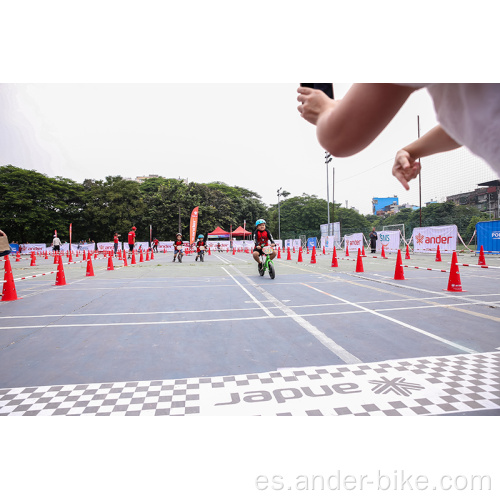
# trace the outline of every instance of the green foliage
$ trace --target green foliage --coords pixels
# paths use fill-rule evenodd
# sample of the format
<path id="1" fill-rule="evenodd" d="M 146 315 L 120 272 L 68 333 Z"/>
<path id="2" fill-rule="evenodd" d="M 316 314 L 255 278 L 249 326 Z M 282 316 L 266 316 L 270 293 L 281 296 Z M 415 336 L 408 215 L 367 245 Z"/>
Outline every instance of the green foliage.
<path id="1" fill-rule="evenodd" d="M 255 221 L 260 218 L 266 219 L 267 226 L 277 239 L 279 230 L 277 204 L 266 207 L 258 194 L 248 189 L 219 182 L 203 184 L 162 177 L 147 179 L 142 184 L 116 176 L 109 176 L 104 180 L 86 179 L 82 184 L 60 177 L 51 178 L 38 172 L 9 165 L 0 167 L 0 211 L 2 218 L 0 226 L 8 235 L 10 241 L 50 243 L 55 229 L 63 241 L 69 239 L 69 224 L 73 223 L 73 243 L 82 239 L 110 242 L 115 231 L 124 237 L 135 224 L 138 241 L 149 241 L 149 226 L 153 226 L 153 236 L 161 240 L 173 240 L 179 229 L 187 238 L 191 213 L 194 207 L 199 206 L 198 232 L 205 234 L 219 226 L 228 231 L 246 223 L 247 229 L 253 230 Z M 283 191 L 280 206 L 281 239 L 320 236 L 320 226 L 328 221 L 328 209 L 326 200 L 305 194 L 287 199 L 290 193 Z M 339 204 L 330 203 L 330 221 L 340 222 L 342 235 L 357 232 L 368 234 L 374 225 L 380 231 L 384 225 L 405 224 L 407 234 L 420 225 L 420 213 L 411 209 L 403 209 L 395 215 L 382 219 L 375 215 L 364 216 L 351 209 L 344 208 Z M 489 220 L 489 216 L 470 206 L 458 206 L 451 202 L 431 204 L 422 209 L 422 226 L 456 224 L 464 239 L 470 239 L 479 220 Z"/>

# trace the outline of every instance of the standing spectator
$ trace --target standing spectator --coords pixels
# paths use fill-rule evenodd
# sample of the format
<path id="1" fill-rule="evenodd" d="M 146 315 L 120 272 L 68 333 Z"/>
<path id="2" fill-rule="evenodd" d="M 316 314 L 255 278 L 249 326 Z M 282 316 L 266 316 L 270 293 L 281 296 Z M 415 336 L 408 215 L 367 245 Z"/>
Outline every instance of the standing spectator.
<path id="1" fill-rule="evenodd" d="M 1 230 L 0 231 L 0 257 L 8 255 L 11 253 L 11 249 L 8 240 L 6 233 Z"/>
<path id="2" fill-rule="evenodd" d="M 53 241 L 52 243 L 53 251 L 55 251 L 59 252 L 60 250 L 61 244 L 61 240 L 59 239 L 57 235 L 54 235 Z"/>
<path id="3" fill-rule="evenodd" d="M 375 230 L 375 227 L 372 227 L 372 231 L 369 234 L 371 250 L 371 253 L 376 253 L 376 244 L 378 237 L 378 236 Z"/>
<path id="4" fill-rule="evenodd" d="M 157 253 L 158 253 L 158 245 L 159 241 L 156 237 L 153 241 L 153 251 Z"/>
<path id="5" fill-rule="evenodd" d="M 119 243 L 119 237 L 121 237 L 121 235 L 116 232 L 114 234 L 114 253 L 116 257 L 118 249 Z"/>
<path id="6" fill-rule="evenodd" d="M 135 243 L 136 236 L 135 231 L 136 231 L 136 227 L 134 225 L 131 230 L 128 234 L 129 254 L 130 259 L 131 258 Z"/>

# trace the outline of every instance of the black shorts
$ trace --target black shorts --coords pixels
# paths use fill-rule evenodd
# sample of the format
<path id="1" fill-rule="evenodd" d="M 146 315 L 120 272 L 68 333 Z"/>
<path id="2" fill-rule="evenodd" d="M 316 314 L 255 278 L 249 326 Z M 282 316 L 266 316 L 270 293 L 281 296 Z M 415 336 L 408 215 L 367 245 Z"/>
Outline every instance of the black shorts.
<path id="1" fill-rule="evenodd" d="M 54 245 L 53 250 L 56 251 L 60 251 L 60 246 L 58 245 Z"/>
<path id="2" fill-rule="evenodd" d="M 130 244 L 129 242 L 129 250 L 131 253 L 134 249 L 134 244 Z"/>

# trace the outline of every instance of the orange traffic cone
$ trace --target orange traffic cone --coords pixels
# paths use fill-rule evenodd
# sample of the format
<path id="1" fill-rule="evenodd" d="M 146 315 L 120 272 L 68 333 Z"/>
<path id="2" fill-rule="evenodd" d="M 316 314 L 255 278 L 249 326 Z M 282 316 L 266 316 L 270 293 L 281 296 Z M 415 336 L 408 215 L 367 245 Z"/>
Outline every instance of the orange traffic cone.
<path id="1" fill-rule="evenodd" d="M 291 260 L 290 246 L 289 248 L 288 246 L 287 255 L 287 260 Z"/>
<path id="2" fill-rule="evenodd" d="M 10 261 L 8 255 L 5 258 L 5 263 L 4 268 L 5 270 L 3 287 L 1 301 L 11 301 L 18 300 L 17 294 Z"/>
<path id="3" fill-rule="evenodd" d="M 92 276 L 94 276 L 94 272 L 92 263 L 92 259 L 89 258 L 87 261 L 86 275 L 87 277 Z"/>
<path id="4" fill-rule="evenodd" d="M 449 279 L 448 284 L 448 288 L 444 291 L 457 292 L 462 292 L 466 291 L 462 289 L 459 270 L 458 261 L 456 251 L 453 252 L 453 253 Z"/>
<path id="5" fill-rule="evenodd" d="M 68 262 L 73 262 L 72 253 L 73 252 L 69 252 L 69 258 Z"/>
<path id="6" fill-rule="evenodd" d="M 298 258 L 297 262 L 303 262 L 302 249 L 302 247 L 300 247 L 298 253 Z"/>
<path id="7" fill-rule="evenodd" d="M 87 251 L 83 250 L 83 259 L 84 261 L 87 260 L 86 252 Z"/>
<path id="8" fill-rule="evenodd" d="M 366 257 L 364 245 L 362 247 L 362 257 Z"/>
<path id="9" fill-rule="evenodd" d="M 361 250 L 358 247 L 358 252 L 356 268 L 355 272 L 364 272 Z"/>
<path id="10" fill-rule="evenodd" d="M 281 259 L 281 253 L 280 246 L 278 246 L 278 251 L 277 258 L 280 259 Z"/>
<path id="11" fill-rule="evenodd" d="M 113 260 L 112 259 L 111 254 L 108 258 L 108 265 L 107 270 L 110 271 L 114 270 Z"/>
<path id="12" fill-rule="evenodd" d="M 31 253 L 31 261 L 30 266 L 36 266 L 36 258 L 35 253 L 33 250 Z"/>
<path id="13" fill-rule="evenodd" d="M 332 260 L 331 267 L 338 267 L 338 263 L 336 251 L 336 247 L 334 245 Z"/>
<path id="14" fill-rule="evenodd" d="M 440 251 L 440 247 L 438 243 L 437 248 L 435 261 L 437 262 L 441 262 L 442 261 Z"/>
<path id="15" fill-rule="evenodd" d="M 381 258 L 386 259 L 387 259 L 386 255 L 385 254 L 385 247 L 386 246 L 382 245 L 381 256 Z"/>
<path id="16" fill-rule="evenodd" d="M 311 259 L 310 263 L 313 264 L 317 263 L 316 262 L 316 248 L 317 247 L 313 246 L 311 255 Z"/>
<path id="17" fill-rule="evenodd" d="M 46 250 L 45 253 L 45 260 L 48 260 L 48 254 Z"/>
<path id="18" fill-rule="evenodd" d="M 125 251 L 123 253 L 123 261 L 124 267 L 127 267 L 128 266 L 127 259 L 127 255 Z"/>
<path id="19" fill-rule="evenodd" d="M 405 280 L 403 266 L 402 262 L 401 251 L 402 250 L 398 249 L 398 252 L 396 264 L 394 278 L 394 280 Z"/>
<path id="20" fill-rule="evenodd" d="M 19 250 L 16 254 L 16 262 L 19 262 L 20 260 L 20 255 Z"/>
<path id="21" fill-rule="evenodd" d="M 406 248 L 405 260 L 406 259 L 410 259 L 409 247 L 407 243 Z"/>
<path id="22" fill-rule="evenodd" d="M 59 257 L 58 252 L 54 252 L 54 259 L 53 264 L 58 264 L 59 260 Z"/>
<path id="23" fill-rule="evenodd" d="M 349 257 L 349 249 L 347 244 L 346 243 L 345 250 L 345 256 L 348 257 Z"/>
<path id="24" fill-rule="evenodd" d="M 140 254 L 139 262 L 144 262 L 144 260 L 143 251 L 141 247 Z"/>
<path id="25" fill-rule="evenodd" d="M 324 245 L 323 248 L 323 252 L 322 250 L 323 255 L 326 255 L 326 250 Z"/>
<path id="26" fill-rule="evenodd" d="M 133 250 L 132 253 L 131 264 L 136 264 L 136 259 L 135 250 Z"/>
<path id="27" fill-rule="evenodd" d="M 481 245 L 480 250 L 480 252 L 478 260 L 478 265 L 486 265 L 485 260 L 484 252 L 483 247 L 483 245 Z"/>
<path id="28" fill-rule="evenodd" d="M 64 268 L 63 265 L 62 258 L 63 257 L 59 258 L 57 274 L 56 275 L 56 279 L 55 286 L 62 286 L 67 284 L 65 278 Z"/>
<path id="29" fill-rule="evenodd" d="M 146 256 L 145 260 L 148 261 L 150 260 L 150 252 L 148 248 L 146 252 Z"/>

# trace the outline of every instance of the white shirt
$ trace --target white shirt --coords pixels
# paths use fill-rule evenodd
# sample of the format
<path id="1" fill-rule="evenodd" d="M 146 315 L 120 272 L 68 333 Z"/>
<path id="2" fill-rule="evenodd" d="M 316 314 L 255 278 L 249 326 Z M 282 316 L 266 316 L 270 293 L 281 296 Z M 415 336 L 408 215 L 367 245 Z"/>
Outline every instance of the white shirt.
<path id="1" fill-rule="evenodd" d="M 447 134 L 460 144 L 465 146 L 472 152 L 482 158 L 500 175 L 500 83 L 433 83 L 431 84 L 400 84 L 416 88 L 426 87 L 433 100 L 438 121 Z"/>

